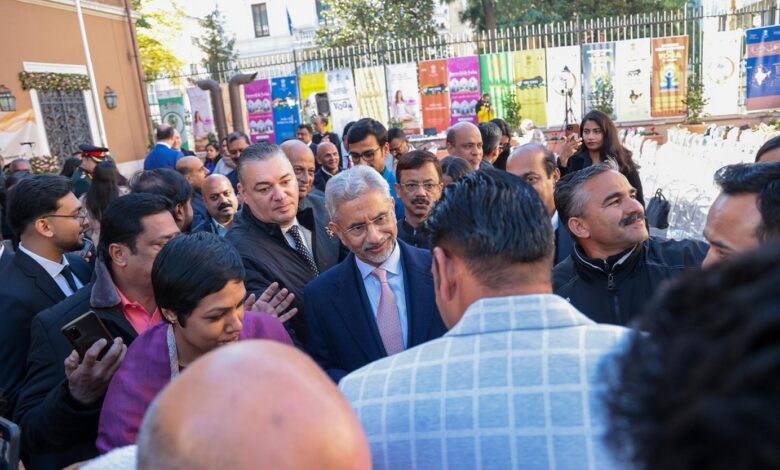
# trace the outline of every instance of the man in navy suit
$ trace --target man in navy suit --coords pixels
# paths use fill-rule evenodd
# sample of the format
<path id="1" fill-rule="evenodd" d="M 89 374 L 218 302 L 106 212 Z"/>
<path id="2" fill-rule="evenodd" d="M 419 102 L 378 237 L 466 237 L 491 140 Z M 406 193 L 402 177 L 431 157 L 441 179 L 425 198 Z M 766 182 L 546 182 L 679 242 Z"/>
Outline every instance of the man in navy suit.
<path id="1" fill-rule="evenodd" d="M 175 129 L 168 124 L 162 124 L 157 128 L 156 135 L 156 145 L 144 160 L 144 170 L 151 170 L 159 168 L 166 168 L 175 169 L 176 163 L 183 155 L 180 151 L 172 149 L 175 137 Z"/>
<path id="2" fill-rule="evenodd" d="M 571 254 L 574 245 L 571 237 L 564 224 L 560 223 L 554 200 L 554 192 L 555 186 L 560 178 L 560 174 L 554 153 L 545 146 L 538 144 L 530 143 L 517 148 L 508 159 L 506 166 L 506 171 L 523 179 L 536 190 L 550 215 L 555 237 L 555 250 L 554 265 L 559 264 Z"/>
<path id="3" fill-rule="evenodd" d="M 366 166 L 359 166 L 332 177 L 326 189 L 326 201 L 331 220 L 329 228 L 351 252 L 345 260 L 310 282 L 304 290 L 305 310 L 309 333 L 308 352 L 336 383 L 346 374 L 371 362 L 402 351 L 443 335 L 446 331 L 435 302 L 430 252 L 406 244 L 397 239 L 397 224 L 394 212 L 394 202 L 387 183 L 378 172 Z"/>

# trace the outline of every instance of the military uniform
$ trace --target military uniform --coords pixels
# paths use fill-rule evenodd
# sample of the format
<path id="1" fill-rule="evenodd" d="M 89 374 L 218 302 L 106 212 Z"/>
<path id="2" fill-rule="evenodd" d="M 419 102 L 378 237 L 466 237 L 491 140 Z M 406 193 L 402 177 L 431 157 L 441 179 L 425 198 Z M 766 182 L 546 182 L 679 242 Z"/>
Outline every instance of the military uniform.
<path id="1" fill-rule="evenodd" d="M 74 173 L 72 177 L 74 194 L 79 197 L 88 191 L 91 186 L 92 174 L 80 166 Z M 79 146 L 81 153 L 82 162 L 87 158 L 89 158 L 97 164 L 104 162 L 108 157 L 108 149 L 103 147 L 97 147 L 92 145 L 84 144 Z"/>

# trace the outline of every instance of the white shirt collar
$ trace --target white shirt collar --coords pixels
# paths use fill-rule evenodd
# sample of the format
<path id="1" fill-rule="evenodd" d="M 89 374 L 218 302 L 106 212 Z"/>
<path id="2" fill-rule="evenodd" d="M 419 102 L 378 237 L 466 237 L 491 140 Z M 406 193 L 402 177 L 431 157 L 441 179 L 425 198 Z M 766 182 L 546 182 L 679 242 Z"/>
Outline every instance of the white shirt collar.
<path id="1" fill-rule="evenodd" d="M 291 225 L 285 228 L 280 227 L 282 230 L 283 234 L 285 234 L 286 235 L 293 226 L 299 226 L 299 229 L 301 229 L 304 227 L 301 227 L 297 219 L 297 217 L 295 217 Z"/>
<path id="2" fill-rule="evenodd" d="M 61 272 L 64 267 L 69 265 L 67 258 L 64 256 L 62 257 L 63 263 L 58 263 L 50 260 L 38 255 L 27 249 L 20 243 L 18 249 L 29 256 L 35 261 L 53 278 L 61 274 Z"/>
<path id="3" fill-rule="evenodd" d="M 397 241 L 393 250 L 390 255 L 379 267 L 379 268 L 383 269 L 389 273 L 395 275 L 399 275 L 401 271 L 401 257 L 399 245 Z M 367 279 L 371 274 L 377 268 L 355 257 L 356 264 L 363 280 Z"/>
<path id="4" fill-rule="evenodd" d="M 5 246 L 2 242 L 1 240 L 0 243 L 0 257 L 2 256 L 4 252 Z"/>
<path id="5" fill-rule="evenodd" d="M 557 210 L 556 210 L 551 219 L 551 222 L 552 226 L 554 232 L 558 229 L 559 225 L 560 222 L 559 217 Z"/>

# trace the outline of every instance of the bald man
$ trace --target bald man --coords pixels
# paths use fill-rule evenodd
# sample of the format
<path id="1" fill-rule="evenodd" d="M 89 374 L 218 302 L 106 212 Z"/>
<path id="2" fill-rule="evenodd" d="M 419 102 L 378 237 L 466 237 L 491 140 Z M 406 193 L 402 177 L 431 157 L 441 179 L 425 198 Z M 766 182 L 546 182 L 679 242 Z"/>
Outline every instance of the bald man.
<path id="1" fill-rule="evenodd" d="M 213 174 L 205 178 L 202 188 L 202 195 L 210 218 L 209 222 L 204 226 L 203 231 L 208 231 L 223 237 L 231 227 L 238 208 L 238 200 L 230 181 L 226 176 L 219 174 Z"/>
<path id="2" fill-rule="evenodd" d="M 315 160 L 314 155 L 310 147 L 301 141 L 297 140 L 287 140 L 279 146 L 292 164 L 295 176 L 298 183 L 299 201 L 303 201 L 309 194 L 313 188 L 315 171 Z"/>
<path id="3" fill-rule="evenodd" d="M 449 155 L 463 158 L 469 162 L 474 170 L 491 166 L 485 161 L 483 161 L 483 143 L 482 136 L 478 127 L 470 122 L 464 121 L 455 124 L 448 129 L 446 137 L 447 149 Z"/>
<path id="4" fill-rule="evenodd" d="M 324 192 L 328 180 L 339 172 L 340 164 L 341 159 L 337 147 L 333 144 L 329 142 L 322 142 L 317 148 L 316 160 L 320 168 L 316 171 L 314 181 L 314 187 L 318 190 Z"/>
<path id="5" fill-rule="evenodd" d="M 175 168 L 178 172 L 184 176 L 193 188 L 194 196 L 192 200 L 193 218 L 192 233 L 205 230 L 210 221 L 210 217 L 202 195 L 202 188 L 204 180 L 209 173 L 202 160 L 195 156 L 185 156 L 176 161 Z"/>
<path id="6" fill-rule="evenodd" d="M 152 405 L 143 422 L 138 439 L 138 469 L 200 469 L 229 468 L 238 470 L 262 467 L 279 470 L 308 468 L 366 470 L 371 468 L 371 459 L 367 441 L 355 414 L 333 383 L 309 357 L 292 347 L 257 340 L 245 341 L 218 349 L 195 362 L 165 388 Z"/>

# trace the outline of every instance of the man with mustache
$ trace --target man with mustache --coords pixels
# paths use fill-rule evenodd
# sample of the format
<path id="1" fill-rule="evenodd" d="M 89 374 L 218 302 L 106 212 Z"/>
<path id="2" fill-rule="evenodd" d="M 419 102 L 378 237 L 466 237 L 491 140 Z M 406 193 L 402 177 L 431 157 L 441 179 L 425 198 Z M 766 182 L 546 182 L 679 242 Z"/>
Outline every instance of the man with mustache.
<path id="1" fill-rule="evenodd" d="M 202 230 L 214 233 L 221 237 L 225 236 L 232 225 L 238 209 L 238 201 L 229 179 L 223 175 L 219 174 L 213 174 L 205 178 L 202 187 L 202 193 L 204 201 L 210 217 L 210 221 L 206 224 Z"/>
<path id="2" fill-rule="evenodd" d="M 380 173 L 367 166 L 358 166 L 333 176 L 326 188 L 326 201 L 331 220 L 329 228 L 351 252 L 345 260 L 307 285 L 304 293 L 309 339 L 307 351 L 336 383 L 346 374 L 380 358 L 392 355 L 441 336 L 446 330 L 435 303 L 430 251 L 412 247 L 397 239 L 397 230 L 393 199 L 387 183 Z"/>
<path id="3" fill-rule="evenodd" d="M 398 221 L 398 238 L 413 246 L 426 249 L 430 247 L 428 232 L 424 224 L 430 213 L 434 204 L 441 198 L 443 187 L 441 180 L 442 171 L 440 163 L 434 154 L 423 150 L 414 150 L 403 155 L 398 161 L 396 171 L 396 191 L 403 203 L 405 216 Z"/>
<path id="4" fill-rule="evenodd" d="M 556 294 L 567 299 L 572 305 L 598 323 L 627 325 L 641 313 L 662 282 L 676 277 L 687 270 L 700 267 L 707 251 L 707 243 L 691 240 L 676 241 L 650 238 L 646 227 L 644 208 L 636 198 L 636 191 L 613 162 L 607 161 L 567 175 L 557 183 L 554 196 L 561 223 L 569 230 L 575 243 L 571 256 L 553 269 L 553 286 Z"/>

